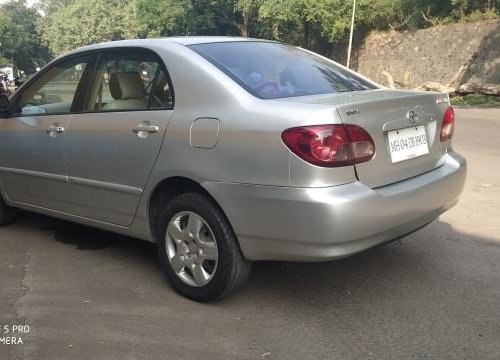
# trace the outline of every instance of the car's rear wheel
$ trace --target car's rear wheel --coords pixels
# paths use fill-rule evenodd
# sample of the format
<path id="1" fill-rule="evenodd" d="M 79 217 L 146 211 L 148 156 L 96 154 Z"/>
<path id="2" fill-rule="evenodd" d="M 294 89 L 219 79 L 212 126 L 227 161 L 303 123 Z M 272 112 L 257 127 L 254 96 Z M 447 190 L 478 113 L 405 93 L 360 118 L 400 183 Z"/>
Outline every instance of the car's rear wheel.
<path id="1" fill-rule="evenodd" d="M 5 225 L 10 223 L 14 220 L 15 210 L 7 206 L 3 199 L 1 195 L 0 196 L 0 226 Z"/>
<path id="2" fill-rule="evenodd" d="M 158 237 L 158 246 L 159 256 L 167 276 L 174 289 L 182 295 L 196 301 L 207 302 L 226 296 L 238 289 L 248 277 L 251 267 L 251 263 L 244 259 L 235 236 L 229 223 L 222 212 L 209 199 L 198 193 L 186 193 L 175 198 L 166 206 L 161 215 Z"/>

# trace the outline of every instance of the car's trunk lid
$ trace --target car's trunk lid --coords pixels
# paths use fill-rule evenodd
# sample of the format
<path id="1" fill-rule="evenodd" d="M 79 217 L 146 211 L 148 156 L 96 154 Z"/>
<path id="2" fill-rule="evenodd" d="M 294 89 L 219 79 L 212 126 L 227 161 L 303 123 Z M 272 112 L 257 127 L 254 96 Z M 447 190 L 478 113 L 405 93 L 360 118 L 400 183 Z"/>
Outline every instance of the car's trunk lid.
<path id="1" fill-rule="evenodd" d="M 439 133 L 443 116 L 447 106 L 442 104 L 443 95 L 414 93 L 414 94 L 405 92 L 403 97 L 391 97 L 379 99 L 368 99 L 336 107 L 344 123 L 359 125 L 371 135 L 375 144 L 376 152 L 375 157 L 370 161 L 356 165 L 356 171 L 359 180 L 370 187 L 378 187 L 410 178 L 431 170 L 441 165 L 445 152 L 440 141 Z M 424 133 L 426 141 L 421 137 Z M 421 153 L 428 150 L 428 154 Z M 391 90 L 387 93 L 396 93 Z M 423 142 L 427 143 L 428 149 Z"/>
<path id="2" fill-rule="evenodd" d="M 352 124 L 360 126 L 370 134 L 375 144 L 376 153 L 373 159 L 355 166 L 358 179 L 367 186 L 374 188 L 397 182 L 429 171 L 441 165 L 446 151 L 441 142 L 439 134 L 443 117 L 448 105 L 448 98 L 445 94 L 431 93 L 422 93 L 392 90 L 376 90 L 345 93 L 307 99 L 306 102 L 330 105 L 335 105 L 342 120 L 345 124 Z M 425 133 L 428 154 L 401 160 L 419 153 L 417 149 L 412 153 L 411 139 L 413 133 L 421 135 Z M 405 146 L 404 139 L 408 139 L 406 151 L 401 158 L 397 153 L 397 146 Z M 395 143 L 395 139 L 404 140 L 400 145 Z M 424 149 L 420 143 L 418 150 Z M 394 149 L 391 153 L 391 144 Z M 409 138 L 404 134 L 410 134 Z"/>

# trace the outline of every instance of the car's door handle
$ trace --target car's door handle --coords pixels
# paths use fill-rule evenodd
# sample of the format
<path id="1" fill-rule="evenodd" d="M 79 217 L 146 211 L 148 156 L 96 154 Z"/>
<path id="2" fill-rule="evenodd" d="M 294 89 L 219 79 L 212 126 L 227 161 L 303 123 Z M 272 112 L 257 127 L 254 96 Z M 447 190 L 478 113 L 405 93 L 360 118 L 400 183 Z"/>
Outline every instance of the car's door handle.
<path id="1" fill-rule="evenodd" d="M 142 132 L 151 133 L 155 133 L 159 131 L 159 127 L 158 126 L 148 125 L 139 125 L 133 128 L 132 129 L 133 132 L 138 134 L 138 133 Z"/>
<path id="2" fill-rule="evenodd" d="M 48 134 L 52 134 L 57 133 L 55 134 L 60 134 L 64 133 L 65 129 L 65 128 L 57 124 L 56 124 L 49 126 L 46 131 Z"/>

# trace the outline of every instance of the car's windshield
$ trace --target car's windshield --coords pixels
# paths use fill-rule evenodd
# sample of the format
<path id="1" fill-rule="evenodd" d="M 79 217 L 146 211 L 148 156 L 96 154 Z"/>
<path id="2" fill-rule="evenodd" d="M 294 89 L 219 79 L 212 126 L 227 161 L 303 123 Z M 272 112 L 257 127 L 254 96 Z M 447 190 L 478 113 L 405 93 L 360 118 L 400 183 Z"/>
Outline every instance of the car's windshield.
<path id="1" fill-rule="evenodd" d="M 246 42 L 233 42 L 211 43 L 190 45 L 190 48 L 205 58 L 232 78 L 248 91 L 257 97 L 268 99 L 342 92 L 372 89 L 376 88 L 371 84 L 350 72 L 321 57 L 298 48 L 278 43 L 245 41 Z"/>

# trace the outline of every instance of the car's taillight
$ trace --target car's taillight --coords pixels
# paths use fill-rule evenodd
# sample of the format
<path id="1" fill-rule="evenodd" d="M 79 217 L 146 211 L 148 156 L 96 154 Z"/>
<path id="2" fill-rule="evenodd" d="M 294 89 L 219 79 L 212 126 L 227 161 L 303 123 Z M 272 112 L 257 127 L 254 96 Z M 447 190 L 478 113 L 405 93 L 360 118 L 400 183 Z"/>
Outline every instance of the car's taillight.
<path id="1" fill-rule="evenodd" d="M 455 125 L 455 115 L 452 106 L 448 107 L 444 115 L 443 121 L 440 134 L 440 138 L 441 142 L 444 142 L 449 140 L 453 137 Z"/>
<path id="2" fill-rule="evenodd" d="M 371 137 L 365 130 L 358 126 L 349 124 L 345 125 L 339 124 L 333 125 L 323 125 L 307 126 L 288 129 L 283 132 L 281 137 L 286 146 L 295 154 L 304 160 L 312 164 L 323 167 L 336 167 L 347 166 L 368 161 L 372 159 L 375 153 L 375 146 Z"/>

